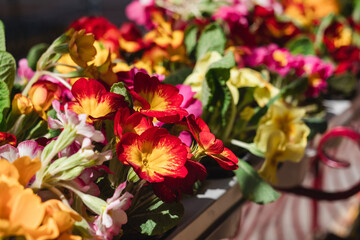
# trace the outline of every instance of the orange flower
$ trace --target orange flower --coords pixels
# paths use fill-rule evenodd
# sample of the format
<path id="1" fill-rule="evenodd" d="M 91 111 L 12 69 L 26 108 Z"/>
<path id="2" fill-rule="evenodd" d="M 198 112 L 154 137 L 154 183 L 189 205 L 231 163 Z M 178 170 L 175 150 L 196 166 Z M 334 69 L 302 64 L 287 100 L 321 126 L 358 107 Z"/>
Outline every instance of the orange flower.
<path id="1" fill-rule="evenodd" d="M 95 39 L 93 34 L 85 34 L 85 29 L 78 31 L 72 31 L 70 30 L 68 34 L 71 34 L 71 38 L 69 42 L 69 52 L 72 59 L 75 63 L 84 68 L 87 66 L 87 62 L 92 61 L 96 54 L 96 50 L 94 46 Z"/>
<path id="2" fill-rule="evenodd" d="M 37 81 L 31 88 L 29 91 L 29 97 L 31 100 L 35 110 L 39 115 L 41 117 L 45 120 L 47 119 L 47 115 L 46 115 L 45 111 L 48 110 L 51 105 L 52 101 L 55 99 L 59 99 L 61 95 L 61 87 L 57 84 L 48 81 L 44 81 L 40 80 L 42 81 Z"/>
<path id="3" fill-rule="evenodd" d="M 33 105 L 30 99 L 20 93 L 19 93 L 15 95 L 12 102 L 12 112 L 15 114 L 28 114 L 32 112 L 33 110 Z"/>
<path id="4" fill-rule="evenodd" d="M 11 163 L 4 159 L 0 159 L 0 190 L 1 194 L 0 203 L 0 238 L 12 236 L 23 236 L 27 239 L 58 239 L 60 237 L 68 235 L 68 238 L 62 239 L 77 239 L 76 236 L 72 237 L 71 233 L 72 227 L 75 221 L 80 221 L 82 217 L 70 209 L 61 202 L 57 200 L 50 200 L 43 203 L 40 198 L 30 189 L 22 187 L 26 184 L 39 168 L 40 160 L 37 158 L 32 160 L 28 157 L 21 157 Z"/>

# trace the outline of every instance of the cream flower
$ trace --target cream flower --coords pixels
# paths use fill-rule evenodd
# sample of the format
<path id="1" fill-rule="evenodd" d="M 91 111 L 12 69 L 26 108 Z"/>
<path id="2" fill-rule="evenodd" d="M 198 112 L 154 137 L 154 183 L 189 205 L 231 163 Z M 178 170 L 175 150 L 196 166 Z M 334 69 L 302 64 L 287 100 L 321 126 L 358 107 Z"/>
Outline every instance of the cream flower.
<path id="1" fill-rule="evenodd" d="M 259 149 L 265 153 L 265 161 L 259 173 L 264 179 L 276 185 L 277 181 L 276 172 L 278 163 L 286 161 L 299 162 L 303 157 L 307 142 L 307 137 L 310 132 L 309 128 L 305 124 L 301 119 L 305 113 L 304 109 L 293 108 L 289 108 L 279 102 L 270 107 L 267 113 L 260 121 L 260 125 L 254 138 L 254 142 Z"/>

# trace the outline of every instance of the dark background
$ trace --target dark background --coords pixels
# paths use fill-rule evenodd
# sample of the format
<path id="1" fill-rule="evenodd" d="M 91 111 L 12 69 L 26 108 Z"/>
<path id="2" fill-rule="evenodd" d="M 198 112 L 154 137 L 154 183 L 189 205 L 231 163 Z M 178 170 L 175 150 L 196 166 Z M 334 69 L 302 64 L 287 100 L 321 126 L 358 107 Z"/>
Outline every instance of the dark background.
<path id="1" fill-rule="evenodd" d="M 121 23 L 127 21 L 125 13 L 125 8 L 132 0 L 0 0 L 0 18 L 3 22 L 5 26 L 6 41 L 7 51 L 11 53 L 17 60 L 26 56 L 31 46 L 43 42 L 50 43 L 63 33 L 71 22 L 83 16 L 104 16 L 117 26 L 119 27 Z"/>

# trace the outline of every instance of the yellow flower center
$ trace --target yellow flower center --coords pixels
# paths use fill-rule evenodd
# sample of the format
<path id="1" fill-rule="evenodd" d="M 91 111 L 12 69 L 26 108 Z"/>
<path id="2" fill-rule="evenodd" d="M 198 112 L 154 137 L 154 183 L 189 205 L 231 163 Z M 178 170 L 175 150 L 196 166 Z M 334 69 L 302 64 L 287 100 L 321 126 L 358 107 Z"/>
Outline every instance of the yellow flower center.
<path id="1" fill-rule="evenodd" d="M 282 51 L 278 50 L 275 50 L 272 55 L 274 60 L 278 62 L 279 62 L 282 67 L 286 66 L 288 63 L 287 58 L 286 60 L 286 56 Z"/>

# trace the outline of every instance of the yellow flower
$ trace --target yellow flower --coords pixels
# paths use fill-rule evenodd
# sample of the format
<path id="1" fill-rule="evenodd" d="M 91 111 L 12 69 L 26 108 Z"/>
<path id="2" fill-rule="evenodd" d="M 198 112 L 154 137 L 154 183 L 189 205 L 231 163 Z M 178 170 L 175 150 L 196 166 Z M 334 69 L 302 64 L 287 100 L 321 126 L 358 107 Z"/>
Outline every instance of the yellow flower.
<path id="1" fill-rule="evenodd" d="M 200 99 L 201 97 L 202 84 L 209 66 L 213 63 L 221 59 L 223 57 L 217 52 L 209 52 L 196 62 L 193 72 L 188 76 L 184 82 L 184 84 L 189 85 L 191 86 L 192 90 L 193 91 L 197 93 L 193 96 L 196 98 Z"/>
<path id="2" fill-rule="evenodd" d="M 304 109 L 293 108 L 289 108 L 279 102 L 278 103 L 271 105 L 266 115 L 260 120 L 260 124 L 255 137 L 254 142 L 259 149 L 265 153 L 265 161 L 259 173 L 264 179 L 274 184 L 277 182 L 276 172 L 278 163 L 281 162 L 288 161 L 299 162 L 303 157 L 307 142 L 307 137 L 310 132 L 309 128 L 305 124 L 301 119 L 305 113 Z"/>
<path id="3" fill-rule="evenodd" d="M 32 112 L 33 110 L 33 105 L 30 99 L 20 93 L 19 93 L 15 95 L 12 102 L 12 112 L 15 114 L 28 114 Z"/>
<path id="4" fill-rule="evenodd" d="M 238 69 L 233 67 L 230 72 L 230 78 L 227 83 L 228 86 L 233 95 L 234 103 L 237 104 L 239 98 L 239 94 L 237 89 L 243 87 L 255 87 L 254 98 L 258 105 L 261 107 L 265 106 L 272 97 L 276 96 L 279 92 L 279 90 L 263 78 L 260 73 L 254 70 L 247 68 Z"/>
<path id="5" fill-rule="evenodd" d="M 94 46 L 95 39 L 93 34 L 85 34 L 85 30 L 84 29 L 82 30 L 73 32 L 73 33 L 69 42 L 69 51 L 71 59 L 78 65 L 84 68 L 86 67 L 88 62 L 94 59 L 94 58 L 96 54 L 96 49 Z"/>

